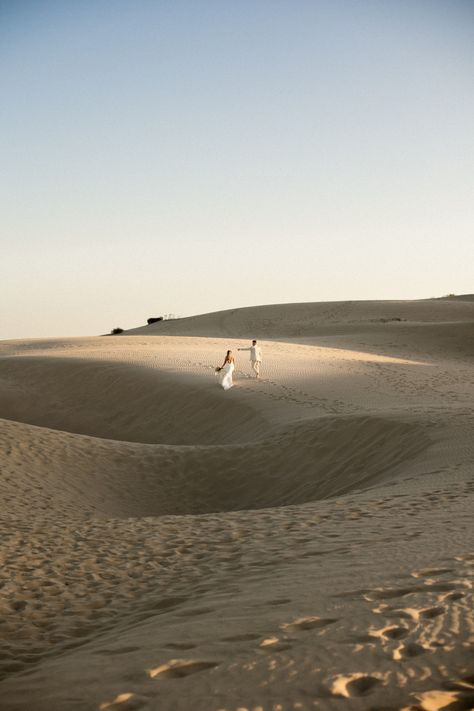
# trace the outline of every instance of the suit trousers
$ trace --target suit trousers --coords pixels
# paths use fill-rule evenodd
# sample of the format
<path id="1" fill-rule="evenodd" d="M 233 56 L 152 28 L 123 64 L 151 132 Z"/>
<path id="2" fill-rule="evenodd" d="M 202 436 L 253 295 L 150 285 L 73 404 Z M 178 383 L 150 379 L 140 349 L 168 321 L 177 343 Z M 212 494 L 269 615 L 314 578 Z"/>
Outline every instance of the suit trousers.
<path id="1" fill-rule="evenodd" d="M 251 360 L 251 364 L 252 368 L 256 374 L 257 378 L 259 376 L 260 370 L 261 361 L 255 360 Z"/>

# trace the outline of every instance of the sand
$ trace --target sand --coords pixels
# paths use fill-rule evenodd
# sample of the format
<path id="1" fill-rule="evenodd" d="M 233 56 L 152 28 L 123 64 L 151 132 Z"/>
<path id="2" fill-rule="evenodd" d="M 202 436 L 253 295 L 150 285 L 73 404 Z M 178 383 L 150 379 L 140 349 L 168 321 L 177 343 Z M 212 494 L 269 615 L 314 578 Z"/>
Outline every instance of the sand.
<path id="1" fill-rule="evenodd" d="M 6 341 L 0 343 L 0 414 L 2 566 L 0 570 L 0 709 L 4 711 L 175 710 L 230 711 L 277 711 L 313 709 L 455 711 L 474 708 L 473 599 L 474 549 L 474 299 L 465 298 L 408 302 L 343 302 L 252 307 L 154 324 L 111 337 Z M 228 347 L 236 352 L 235 388 L 224 393 L 213 374 Z M 257 337 L 264 353 L 261 381 L 253 379 L 247 354 L 236 351 Z"/>

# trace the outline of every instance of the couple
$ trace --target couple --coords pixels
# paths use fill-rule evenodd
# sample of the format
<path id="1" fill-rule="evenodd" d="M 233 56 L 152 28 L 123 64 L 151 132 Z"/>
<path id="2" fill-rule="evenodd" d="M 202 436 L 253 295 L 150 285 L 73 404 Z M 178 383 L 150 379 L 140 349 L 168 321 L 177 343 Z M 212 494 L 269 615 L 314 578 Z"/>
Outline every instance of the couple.
<path id="1" fill-rule="evenodd" d="M 224 390 L 230 389 L 233 385 L 232 376 L 235 366 L 235 360 L 232 351 L 228 350 L 222 366 L 216 370 L 220 384 Z M 260 347 L 257 345 L 257 341 L 254 339 L 251 346 L 247 348 L 238 348 L 239 351 L 250 351 L 250 360 L 252 367 L 257 379 L 259 378 L 262 355 Z"/>

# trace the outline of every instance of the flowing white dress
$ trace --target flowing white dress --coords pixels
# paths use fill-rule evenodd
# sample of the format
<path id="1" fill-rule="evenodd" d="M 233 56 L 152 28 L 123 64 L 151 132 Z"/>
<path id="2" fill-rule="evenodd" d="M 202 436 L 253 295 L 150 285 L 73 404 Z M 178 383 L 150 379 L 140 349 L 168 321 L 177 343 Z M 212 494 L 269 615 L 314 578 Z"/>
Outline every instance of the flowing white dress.
<path id="1" fill-rule="evenodd" d="M 230 389 L 233 385 L 232 375 L 234 370 L 234 362 L 226 362 L 225 364 L 219 372 L 219 376 L 218 379 L 220 384 L 224 390 Z"/>

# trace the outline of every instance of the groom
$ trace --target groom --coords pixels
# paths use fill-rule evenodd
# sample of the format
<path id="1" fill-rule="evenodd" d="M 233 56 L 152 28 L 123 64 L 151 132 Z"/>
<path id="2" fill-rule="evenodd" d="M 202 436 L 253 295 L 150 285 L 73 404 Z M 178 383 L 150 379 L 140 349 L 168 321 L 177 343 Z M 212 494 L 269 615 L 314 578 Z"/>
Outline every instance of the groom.
<path id="1" fill-rule="evenodd" d="M 260 375 L 260 368 L 262 359 L 262 355 L 261 348 L 257 345 L 257 341 L 254 339 L 251 346 L 247 348 L 238 348 L 238 351 L 250 351 L 250 359 L 251 365 L 256 375 L 257 380 Z"/>

